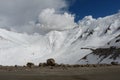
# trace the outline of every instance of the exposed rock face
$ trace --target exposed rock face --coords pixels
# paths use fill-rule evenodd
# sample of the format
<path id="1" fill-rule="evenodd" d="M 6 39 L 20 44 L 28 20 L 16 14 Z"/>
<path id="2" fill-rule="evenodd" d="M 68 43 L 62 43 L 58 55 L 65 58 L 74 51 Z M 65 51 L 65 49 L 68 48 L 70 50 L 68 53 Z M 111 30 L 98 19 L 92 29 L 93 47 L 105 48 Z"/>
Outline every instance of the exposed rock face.
<path id="1" fill-rule="evenodd" d="M 110 57 L 110 59 L 116 60 L 117 56 L 118 58 L 120 54 L 120 48 L 110 47 L 112 48 L 100 48 L 93 51 L 94 56 L 95 55 L 98 55 L 100 58 L 102 55 L 103 59 L 108 57 L 109 55 Z"/>
<path id="2" fill-rule="evenodd" d="M 26 65 L 27 67 L 32 68 L 34 65 L 34 63 L 28 62 Z"/>
<path id="3" fill-rule="evenodd" d="M 47 60 L 47 65 L 50 66 L 55 66 L 55 60 L 52 58 L 48 59 Z"/>
<path id="4" fill-rule="evenodd" d="M 92 51 L 91 53 L 83 57 L 84 57 L 79 60 L 81 62 L 81 61 L 84 61 L 87 60 L 87 62 L 85 62 L 90 64 L 91 63 L 91 59 L 93 59 L 95 61 L 95 65 L 96 63 L 98 64 L 106 60 L 106 61 L 109 61 L 109 64 L 115 65 L 115 64 L 118 64 L 118 62 L 117 63 L 113 61 L 118 61 L 119 58 L 120 58 L 120 48 L 116 48 L 117 47 L 111 46 L 110 48 L 97 48 L 97 49 L 91 49 L 91 48 L 82 48 L 82 49 L 88 49 Z M 110 61 L 109 60 L 110 60 Z"/>

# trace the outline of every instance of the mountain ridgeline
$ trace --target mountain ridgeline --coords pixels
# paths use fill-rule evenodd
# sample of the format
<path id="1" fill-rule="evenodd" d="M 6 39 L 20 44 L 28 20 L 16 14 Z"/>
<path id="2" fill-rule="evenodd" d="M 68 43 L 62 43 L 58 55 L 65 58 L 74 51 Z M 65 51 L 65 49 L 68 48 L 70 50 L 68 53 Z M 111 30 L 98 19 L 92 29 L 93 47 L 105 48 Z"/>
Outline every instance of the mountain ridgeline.
<path id="1" fill-rule="evenodd" d="M 63 30 L 59 31 L 57 30 L 53 30 L 49 32 L 44 35 L 36 34 L 30 35 L 23 33 L 19 33 L 11 31 L 8 31 L 4 29 L 0 29 L 0 64 L 3 65 L 23 65 L 27 63 L 25 62 L 33 62 L 36 64 L 46 61 L 46 59 L 53 58 L 54 58 L 57 63 L 76 64 L 98 64 L 105 63 L 109 64 L 114 61 L 120 63 L 120 13 L 118 13 L 113 15 L 104 17 L 104 18 L 93 19 L 91 16 L 87 16 L 81 20 L 79 22 L 77 26 L 71 29 L 67 30 Z M 88 49 L 83 49 L 83 48 L 87 48 Z"/>

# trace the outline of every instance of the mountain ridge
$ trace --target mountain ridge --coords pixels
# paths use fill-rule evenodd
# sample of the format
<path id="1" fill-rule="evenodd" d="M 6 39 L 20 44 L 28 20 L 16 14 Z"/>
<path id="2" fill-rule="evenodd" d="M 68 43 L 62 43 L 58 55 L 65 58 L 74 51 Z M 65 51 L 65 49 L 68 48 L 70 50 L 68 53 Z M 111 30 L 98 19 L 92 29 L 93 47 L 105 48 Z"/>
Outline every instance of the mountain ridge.
<path id="1" fill-rule="evenodd" d="M 91 53 L 93 51 L 88 50 L 84 50 L 80 49 L 83 47 L 92 48 L 98 49 L 96 48 L 110 48 L 111 46 L 115 46 L 116 48 L 120 48 L 120 40 L 119 42 L 120 36 L 119 38 L 120 32 L 120 13 L 118 13 L 116 14 L 102 18 L 94 19 L 90 16 L 88 16 L 84 18 L 80 21 L 79 22 L 77 26 L 73 28 L 68 30 L 58 31 L 57 30 L 51 31 L 48 33 L 44 35 L 36 34 L 30 35 L 23 33 L 19 33 L 11 31 L 8 31 L 4 29 L 0 29 L 0 64 L 3 65 L 13 65 L 17 64 L 19 65 L 23 65 L 28 62 L 33 62 L 36 64 L 40 63 L 38 62 L 43 62 L 47 59 L 52 57 L 53 58 L 59 63 L 74 64 L 78 63 L 79 64 L 83 64 L 80 62 L 78 62 L 78 60 Z M 117 61 L 120 62 L 120 60 Z"/>

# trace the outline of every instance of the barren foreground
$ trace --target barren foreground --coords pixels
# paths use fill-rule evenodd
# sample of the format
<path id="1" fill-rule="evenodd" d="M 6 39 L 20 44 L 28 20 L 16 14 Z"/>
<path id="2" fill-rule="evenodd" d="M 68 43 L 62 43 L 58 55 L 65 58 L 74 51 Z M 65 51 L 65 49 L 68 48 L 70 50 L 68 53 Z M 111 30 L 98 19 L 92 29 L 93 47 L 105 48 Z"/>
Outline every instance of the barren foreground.
<path id="1" fill-rule="evenodd" d="M 0 80 L 120 80 L 120 66 L 104 66 L 100 67 L 35 67 L 31 68 L 25 67 L 0 67 Z"/>

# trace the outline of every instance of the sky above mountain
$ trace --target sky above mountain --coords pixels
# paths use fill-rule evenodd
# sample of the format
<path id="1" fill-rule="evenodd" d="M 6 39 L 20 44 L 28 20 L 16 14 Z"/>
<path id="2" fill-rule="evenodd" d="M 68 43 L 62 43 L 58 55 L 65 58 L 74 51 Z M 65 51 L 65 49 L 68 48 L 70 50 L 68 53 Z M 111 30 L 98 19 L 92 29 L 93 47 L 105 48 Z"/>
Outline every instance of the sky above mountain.
<path id="1" fill-rule="evenodd" d="M 102 17 L 103 17 L 117 13 L 120 9 L 120 0 L 72 0 L 71 4 L 69 8 L 70 13 L 77 15 L 76 16 L 76 21 L 77 21 L 83 18 L 84 16 L 91 15 L 95 18 Z"/>
<path id="2" fill-rule="evenodd" d="M 70 29 L 76 26 L 78 21 L 85 17 L 85 16 L 92 15 L 94 19 L 95 18 L 107 16 L 118 12 L 120 8 L 120 1 L 118 0 L 0 0 L 0 28 L 4 28 L 8 30 L 11 30 L 16 32 L 20 32 L 35 33 L 35 32 L 42 33 L 47 32 L 51 30 L 61 30 Z"/>

